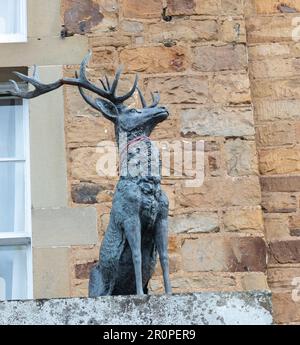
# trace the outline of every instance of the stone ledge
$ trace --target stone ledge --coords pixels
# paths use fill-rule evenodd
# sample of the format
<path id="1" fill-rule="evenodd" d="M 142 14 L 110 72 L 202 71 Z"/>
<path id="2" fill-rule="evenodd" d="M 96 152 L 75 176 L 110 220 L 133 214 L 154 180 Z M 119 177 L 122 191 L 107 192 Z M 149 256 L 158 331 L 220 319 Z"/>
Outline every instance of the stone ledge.
<path id="1" fill-rule="evenodd" d="M 58 299 L 46 300 L 0 302 L 0 325 L 12 324 L 17 325 L 31 324 L 38 325 L 44 324 L 67 325 L 89 324 L 96 325 L 158 325 L 162 324 L 183 325 L 234 325 L 243 324 L 252 325 L 257 324 L 268 325 L 272 323 L 271 293 L 267 291 L 253 291 L 249 292 L 215 293 L 202 293 L 163 295 L 156 295 L 140 297 L 136 296 L 125 296 L 103 297 L 95 299 L 83 298 Z"/>

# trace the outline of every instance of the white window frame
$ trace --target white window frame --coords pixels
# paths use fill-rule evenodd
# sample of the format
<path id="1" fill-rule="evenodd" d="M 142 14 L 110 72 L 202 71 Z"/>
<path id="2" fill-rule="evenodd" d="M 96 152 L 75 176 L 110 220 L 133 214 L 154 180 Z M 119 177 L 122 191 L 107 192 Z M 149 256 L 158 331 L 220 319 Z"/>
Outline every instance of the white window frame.
<path id="1" fill-rule="evenodd" d="M 20 26 L 21 30 L 19 33 L 15 34 L 1 34 L 0 32 L 0 43 L 18 43 L 27 42 L 27 0 L 20 0 Z"/>
<path id="2" fill-rule="evenodd" d="M 25 186 L 25 201 L 25 225 L 24 223 L 25 230 L 23 233 L 13 232 L 0 232 L 0 246 L 14 246 L 23 245 L 27 247 L 26 253 L 27 257 L 27 299 L 33 299 L 33 274 L 32 251 L 32 230 L 31 207 L 31 200 L 30 165 L 30 150 L 29 127 L 29 101 L 23 99 L 22 102 L 23 112 L 24 144 L 25 148 L 24 153 L 24 159 L 10 158 L 0 158 L 1 162 L 24 162 Z M 12 87 L 7 84 L 2 84 L 0 87 L 0 93 L 2 88 L 6 91 Z"/>

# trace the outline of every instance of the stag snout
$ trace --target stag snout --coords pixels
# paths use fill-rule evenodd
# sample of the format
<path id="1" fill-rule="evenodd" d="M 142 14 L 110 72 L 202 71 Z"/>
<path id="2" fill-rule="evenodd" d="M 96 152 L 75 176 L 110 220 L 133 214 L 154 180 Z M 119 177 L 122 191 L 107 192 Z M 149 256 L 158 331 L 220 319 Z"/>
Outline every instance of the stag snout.
<path id="1" fill-rule="evenodd" d="M 162 106 L 163 107 L 156 108 L 156 111 L 153 116 L 155 118 L 159 118 L 161 122 L 162 121 L 168 118 L 169 114 L 169 113 L 166 107 Z"/>

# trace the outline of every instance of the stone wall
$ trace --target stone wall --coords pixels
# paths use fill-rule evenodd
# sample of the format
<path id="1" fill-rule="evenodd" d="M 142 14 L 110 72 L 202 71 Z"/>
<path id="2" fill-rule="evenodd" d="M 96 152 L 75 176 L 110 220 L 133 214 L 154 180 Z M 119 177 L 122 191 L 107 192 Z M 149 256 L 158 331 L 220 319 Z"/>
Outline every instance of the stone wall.
<path id="1" fill-rule="evenodd" d="M 205 139 L 205 177 L 203 187 L 186 188 L 184 178 L 172 177 L 163 179 L 163 188 L 168 194 L 170 201 L 170 227 L 169 248 L 171 267 L 171 279 L 174 292 L 255 290 L 267 288 L 266 275 L 266 246 L 265 242 L 254 122 L 248 73 L 248 60 L 243 0 L 164 1 L 158 0 L 83 1 L 63 0 L 62 17 L 69 35 L 80 33 L 86 37 L 94 54 L 89 70 L 90 79 L 95 80 L 106 72 L 110 77 L 120 63 L 125 65 L 124 81 L 120 91 L 127 89 L 137 71 L 140 75 L 140 86 L 148 96 L 151 90 L 160 90 L 163 103 L 170 109 L 171 117 L 153 133 L 153 138 L 170 141 L 177 139 L 188 141 Z M 116 178 L 100 177 L 96 171 L 96 165 L 101 153 L 97 145 L 113 139 L 113 128 L 104 118 L 94 116 L 95 112 L 82 101 L 76 88 L 65 88 L 65 127 L 67 146 L 69 193 L 69 206 L 84 207 L 92 204 L 97 208 L 99 243 L 95 246 L 73 246 L 71 250 L 71 296 L 87 296 L 88 270 L 97 260 L 100 243 L 107 225 Z M 163 292 L 160 267 L 149 285 L 153 293 Z M 65 76 L 73 75 L 77 65 L 65 65 Z"/>
<path id="2" fill-rule="evenodd" d="M 299 160 L 300 156 L 299 125 L 300 94 L 299 89 L 299 38 L 293 41 L 293 34 L 298 35 L 297 26 L 300 21 L 300 4 L 298 0 L 281 2 L 273 0 L 263 1 L 256 0 L 247 2 L 246 13 L 246 22 L 247 40 L 249 48 L 249 64 L 252 98 L 255 111 L 256 139 L 259 156 L 259 167 L 261 176 L 262 196 L 262 205 L 264 212 L 265 233 L 268 244 L 268 283 L 273 292 L 273 298 L 274 318 L 276 323 L 300 323 L 300 305 L 292 298 L 293 292 L 300 280 L 300 212 L 299 208 L 300 196 L 300 189 Z"/>

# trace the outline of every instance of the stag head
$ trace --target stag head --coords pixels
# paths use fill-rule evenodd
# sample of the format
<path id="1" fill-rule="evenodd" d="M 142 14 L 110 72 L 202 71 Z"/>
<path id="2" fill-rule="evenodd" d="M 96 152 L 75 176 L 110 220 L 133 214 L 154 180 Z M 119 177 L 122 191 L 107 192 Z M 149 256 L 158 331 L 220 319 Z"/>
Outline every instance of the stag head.
<path id="1" fill-rule="evenodd" d="M 27 99 L 31 99 L 56 89 L 64 85 L 71 85 L 78 86 L 80 93 L 86 102 L 95 109 L 99 111 L 105 118 L 115 123 L 116 133 L 121 131 L 129 133 L 137 132 L 148 136 L 156 125 L 160 122 L 164 121 L 169 115 L 166 108 L 157 106 L 160 100 L 158 92 L 152 93 L 152 104 L 148 107 L 142 93 L 138 86 L 138 76 L 136 75 L 133 86 L 129 92 L 122 96 L 117 96 L 117 90 L 118 84 L 122 71 L 121 67 L 118 68 L 114 79 L 111 83 L 108 78 L 100 79 L 101 87 L 94 84 L 89 81 L 86 75 L 86 68 L 92 54 L 90 50 L 83 60 L 81 64 L 79 73 L 75 72 L 75 78 L 63 78 L 50 84 L 42 84 L 38 78 L 36 65 L 34 66 L 33 77 L 29 77 L 18 72 L 14 72 L 20 79 L 34 86 L 34 91 L 22 92 L 15 81 L 10 80 L 14 85 L 14 91 L 5 92 L 6 94 Z M 143 107 L 140 109 L 136 109 L 128 107 L 124 104 L 137 90 Z M 101 97 L 94 98 L 87 94 L 85 89 Z"/>

